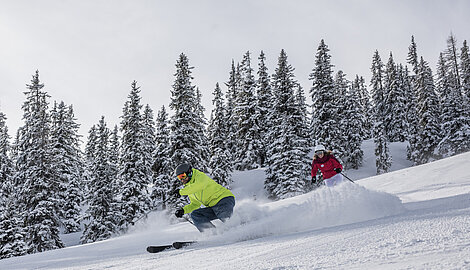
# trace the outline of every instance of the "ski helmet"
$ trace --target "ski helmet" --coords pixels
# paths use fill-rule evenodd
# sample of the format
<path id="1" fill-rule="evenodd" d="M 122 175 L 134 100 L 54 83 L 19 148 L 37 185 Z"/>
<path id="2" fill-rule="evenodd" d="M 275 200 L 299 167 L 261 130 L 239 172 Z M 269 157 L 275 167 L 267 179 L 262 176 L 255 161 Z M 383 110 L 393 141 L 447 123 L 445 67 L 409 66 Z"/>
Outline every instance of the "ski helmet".
<path id="1" fill-rule="evenodd" d="M 322 151 L 326 151 L 326 148 L 322 145 L 321 144 L 316 146 L 315 147 L 314 153 L 315 152 Z"/>
<path id="2" fill-rule="evenodd" d="M 186 173 L 186 175 L 190 176 L 191 172 L 192 174 L 192 169 L 190 165 L 186 163 L 183 163 L 179 165 L 175 168 L 175 175 L 177 176 L 181 174 Z"/>

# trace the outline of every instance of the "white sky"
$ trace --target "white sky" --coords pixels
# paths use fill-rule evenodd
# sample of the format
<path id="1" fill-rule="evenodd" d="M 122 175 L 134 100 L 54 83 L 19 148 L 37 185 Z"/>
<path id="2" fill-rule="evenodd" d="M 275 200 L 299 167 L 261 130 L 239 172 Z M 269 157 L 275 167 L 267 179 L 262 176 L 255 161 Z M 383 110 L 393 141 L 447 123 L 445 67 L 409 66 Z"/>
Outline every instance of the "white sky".
<path id="1" fill-rule="evenodd" d="M 174 80 L 175 64 L 180 53 L 186 53 L 193 68 L 193 84 L 200 88 L 207 116 L 212 108 L 212 93 L 216 83 L 222 84 L 228 80 L 232 59 L 238 62 L 248 49 L 252 54 L 252 66 L 257 70 L 259 52 L 264 49 L 270 74 L 274 71 L 280 50 L 285 48 L 290 64 L 296 69 L 295 74 L 307 94 L 311 86 L 308 76 L 314 66 L 315 52 L 322 37 L 330 48 L 335 71 L 342 69 L 350 80 L 357 74 L 364 76 L 369 84 L 371 60 L 374 51 L 378 50 L 385 63 L 391 50 L 397 62 L 404 63 L 412 34 L 418 44 L 418 53 L 431 63 L 433 70 L 440 51 L 445 49 L 447 38 L 451 32 L 456 36 L 460 47 L 464 39 L 470 40 L 470 1 L 444 0 L 440 1 L 420 0 L 301 1 L 249 0 L 226 1 L 218 0 L 179 1 L 111 0 L 0 0 L 0 110 L 8 116 L 7 124 L 12 137 L 23 123 L 21 106 L 25 99 L 24 91 L 36 69 L 40 70 L 40 78 L 51 98 L 51 103 L 55 100 L 74 105 L 75 114 L 81 126 L 80 132 L 85 138 L 90 127 L 104 115 L 110 127 L 118 123 L 133 79 L 141 86 L 142 104 L 150 104 L 155 113 L 164 105 L 168 108 L 171 86 Z"/>

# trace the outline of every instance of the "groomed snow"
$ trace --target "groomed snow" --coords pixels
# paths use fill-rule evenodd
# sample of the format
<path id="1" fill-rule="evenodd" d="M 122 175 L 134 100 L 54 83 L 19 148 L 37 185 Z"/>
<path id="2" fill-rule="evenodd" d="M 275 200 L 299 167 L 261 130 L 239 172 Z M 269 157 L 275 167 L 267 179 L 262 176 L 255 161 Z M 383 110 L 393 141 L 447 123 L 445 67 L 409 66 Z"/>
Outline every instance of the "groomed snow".
<path id="1" fill-rule="evenodd" d="M 356 184 L 348 182 L 333 188 L 322 188 L 303 195 L 275 202 L 267 201 L 263 191 L 264 171 L 260 170 L 235 173 L 233 190 L 238 200 L 233 218 L 224 224 L 217 222 L 217 229 L 201 235 L 189 222 L 171 223 L 160 213 L 154 213 L 145 221 L 137 225 L 126 235 L 93 244 L 76 245 L 79 234 L 65 236 L 64 241 L 71 247 L 26 256 L 0 260 L 0 269 L 259 269 L 470 269 L 470 169 L 470 152 L 420 166 L 408 168 L 410 164 L 404 159 L 406 144 L 392 144 L 393 172 L 384 175 L 362 178 L 375 174 L 372 149 L 370 141 L 364 143 L 365 159 L 364 167 L 356 171 L 345 171 L 347 175 L 356 180 Z M 181 250 L 173 250 L 155 254 L 147 254 L 145 247 L 152 244 L 166 244 L 176 240 L 195 240 L 200 240 L 197 244 Z"/>

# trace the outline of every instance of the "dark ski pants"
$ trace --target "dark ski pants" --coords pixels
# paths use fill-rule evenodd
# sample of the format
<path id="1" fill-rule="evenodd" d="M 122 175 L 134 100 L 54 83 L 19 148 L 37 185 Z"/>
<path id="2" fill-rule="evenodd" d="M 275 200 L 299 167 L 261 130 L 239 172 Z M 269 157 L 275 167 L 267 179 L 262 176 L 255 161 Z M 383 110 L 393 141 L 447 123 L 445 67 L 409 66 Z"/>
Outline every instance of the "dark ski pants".
<path id="1" fill-rule="evenodd" d="M 235 200 L 233 196 L 229 196 L 231 197 L 226 197 L 220 200 L 216 205 L 212 207 L 200 208 L 195 210 L 191 213 L 191 217 L 195 225 L 200 232 L 202 232 L 207 229 L 216 227 L 209 221 L 219 219 L 223 222 L 230 218 L 233 212 L 233 209 L 235 205 Z"/>

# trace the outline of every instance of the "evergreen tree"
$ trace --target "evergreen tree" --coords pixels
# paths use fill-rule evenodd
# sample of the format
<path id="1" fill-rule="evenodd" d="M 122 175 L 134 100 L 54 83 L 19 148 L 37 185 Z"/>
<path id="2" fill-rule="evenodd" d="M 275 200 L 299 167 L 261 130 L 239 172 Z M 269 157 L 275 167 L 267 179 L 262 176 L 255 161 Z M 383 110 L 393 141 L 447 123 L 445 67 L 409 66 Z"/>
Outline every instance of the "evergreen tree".
<path id="1" fill-rule="evenodd" d="M 236 148 L 234 152 L 235 169 L 244 170 L 256 168 L 260 163 L 259 158 L 260 146 L 259 129 L 256 117 L 256 102 L 255 91 L 256 83 L 251 65 L 250 53 L 248 51 L 243 58 L 240 69 L 241 83 L 239 91 L 237 93 L 235 107 L 233 112 L 236 116 Z"/>
<path id="2" fill-rule="evenodd" d="M 464 104 L 462 103 L 463 97 L 459 87 L 456 84 L 456 79 L 451 69 L 448 68 L 454 65 L 445 61 L 442 52 L 438 61 L 437 72 L 436 88 L 438 93 L 440 93 L 441 107 L 441 121 L 442 125 L 441 129 L 443 134 L 442 139 L 437 148 L 437 152 L 444 157 L 448 157 L 456 154 L 465 152 L 470 149 L 470 128 L 468 122 L 468 117 L 465 111 Z"/>
<path id="3" fill-rule="evenodd" d="M 335 151 L 336 155 L 340 160 L 345 159 L 346 155 L 350 153 L 349 147 L 349 143 L 347 139 L 349 131 L 347 129 L 347 122 L 349 119 L 345 118 L 347 112 L 346 108 L 347 104 L 347 95 L 349 86 L 349 82 L 346 78 L 346 74 L 340 69 L 336 74 L 334 82 L 335 95 L 337 98 L 334 104 L 337 111 L 336 113 L 337 117 L 337 129 L 339 133 L 336 139 L 336 144 Z"/>
<path id="4" fill-rule="evenodd" d="M 211 169 L 211 176 L 215 181 L 225 187 L 230 187 L 231 179 L 231 174 L 233 170 L 231 153 L 227 147 L 226 138 L 228 137 L 227 128 L 227 124 L 225 121 L 225 110 L 223 96 L 222 92 L 218 83 L 217 83 L 213 93 L 214 97 L 213 102 L 214 107 L 211 114 L 211 117 L 208 129 L 208 133 L 210 148 L 210 158 L 209 166 Z"/>
<path id="5" fill-rule="evenodd" d="M 16 256 L 20 256 L 26 254 L 27 248 L 22 231 L 18 214 L 18 210 L 16 206 L 16 202 L 15 189 L 13 185 L 14 166 L 12 161 L 9 156 L 10 147 L 9 140 L 8 129 L 6 125 L 6 117 L 4 113 L 0 112 L 0 259 Z"/>
<path id="6" fill-rule="evenodd" d="M 24 232 L 21 225 L 21 219 L 17 213 L 17 209 L 14 203 L 14 198 L 9 196 L 3 198 L 10 206 L 5 208 L 0 212 L 0 259 L 8 258 L 16 256 L 21 256 L 27 254 L 28 246 L 25 241 L 25 237 Z"/>
<path id="7" fill-rule="evenodd" d="M 21 128 L 20 126 L 17 130 L 14 142 L 13 143 L 11 146 L 10 151 L 10 157 L 13 163 L 13 165 L 16 172 L 17 170 L 16 164 L 16 160 L 18 160 L 19 156 L 19 148 L 21 133 Z"/>
<path id="8" fill-rule="evenodd" d="M 202 105 L 202 95 L 198 88 L 196 88 L 196 102 L 195 106 L 196 118 L 196 122 L 195 129 L 197 130 L 199 142 L 199 155 L 203 161 L 202 165 L 198 168 L 203 171 L 209 171 L 208 164 L 210 158 L 209 141 L 206 132 L 207 120 L 205 117 L 205 109 Z"/>
<path id="9" fill-rule="evenodd" d="M 137 87 L 137 83 L 135 80 L 131 85 L 131 91 L 123 110 L 121 125 L 122 136 L 119 178 L 121 182 L 120 195 L 121 198 L 120 207 L 121 214 L 123 218 L 120 225 L 122 230 L 126 230 L 149 211 L 151 207 L 150 195 L 147 188 L 153 181 L 151 167 L 151 152 L 146 152 L 153 146 L 148 145 L 148 127 L 145 126 L 143 117 L 141 113 L 142 106 L 140 103 L 140 87 Z"/>
<path id="10" fill-rule="evenodd" d="M 417 75 L 419 72 L 419 63 L 417 51 L 417 46 L 414 40 L 414 36 L 412 36 L 411 45 L 409 46 L 409 50 L 407 59 L 407 63 L 411 65 L 413 74 L 408 76 L 408 73 L 405 73 L 404 77 L 408 81 L 409 89 L 407 100 L 409 101 L 409 105 L 407 106 L 408 140 L 409 144 L 407 147 L 407 158 L 412 161 L 418 160 L 417 156 L 419 152 L 419 136 L 418 132 L 419 128 L 417 113 L 417 90 L 418 86 L 417 81 Z"/>
<path id="11" fill-rule="evenodd" d="M 240 79 L 235 67 L 234 61 L 232 59 L 232 63 L 231 70 L 229 76 L 229 82 L 225 83 L 227 87 L 226 98 L 226 109 L 225 122 L 227 123 L 227 127 L 228 137 L 226 138 L 227 146 L 231 153 L 234 153 L 235 149 L 236 137 L 236 121 L 237 123 L 235 112 L 234 114 L 236 97 L 239 90 L 239 83 Z"/>
<path id="12" fill-rule="evenodd" d="M 338 93 L 335 89 L 332 69 L 333 65 L 331 64 L 328 46 L 325 43 L 322 39 L 317 51 L 315 63 L 315 67 L 309 77 L 309 79 L 313 81 L 313 85 L 310 91 L 312 99 L 312 112 L 311 133 L 316 144 L 323 144 L 331 149 L 336 149 L 340 147 L 340 139 L 341 133 L 339 129 L 339 123 L 338 108 L 336 103 L 339 99 Z"/>
<path id="13" fill-rule="evenodd" d="M 202 122 L 197 111 L 198 102 L 195 89 L 191 82 L 192 78 L 191 73 L 191 68 L 186 55 L 181 54 L 176 64 L 177 70 L 175 74 L 175 81 L 173 86 L 170 108 L 175 112 L 171 118 L 170 129 L 170 145 L 169 156 L 171 157 L 172 169 L 181 163 L 188 163 L 194 168 L 207 168 L 206 161 L 208 157 L 203 157 L 199 154 L 206 152 L 200 147 L 204 147 L 203 141 L 208 139 L 200 137 L 206 135 L 200 131 L 204 128 L 200 126 Z M 177 207 L 182 206 L 184 197 L 168 201 L 171 206 Z M 179 182 L 173 180 L 171 191 L 172 195 L 179 186 Z"/>
<path id="14" fill-rule="evenodd" d="M 120 161 L 120 157 L 121 143 L 120 145 L 121 138 L 119 135 L 119 129 L 116 124 L 110 134 L 109 141 L 109 173 L 111 178 L 115 180 L 112 181 L 113 185 L 113 194 L 119 194 L 122 186 L 119 180 Z"/>
<path id="15" fill-rule="evenodd" d="M 153 164 L 153 156 L 155 152 L 156 148 L 156 130 L 153 111 L 148 104 L 144 107 L 143 118 L 143 139 L 144 143 L 143 144 L 145 149 L 144 152 L 145 155 L 144 159 L 145 167 L 152 168 Z M 149 170 L 149 172 L 152 176 L 151 175 L 151 180 L 149 184 L 153 184 L 155 181 L 155 176 L 152 170 Z"/>
<path id="16" fill-rule="evenodd" d="M 62 102 L 58 104 L 56 102 L 51 113 L 52 119 L 51 139 L 53 163 L 53 169 L 55 173 L 55 179 L 58 183 L 59 192 L 58 197 L 61 207 L 59 214 L 63 225 L 65 234 L 80 231 L 80 219 L 81 203 L 83 198 L 82 187 L 83 163 L 81 159 L 80 141 L 78 133 L 79 126 L 74 118 L 74 115 L 72 106 L 68 107 Z"/>
<path id="17" fill-rule="evenodd" d="M 470 110 L 470 63 L 469 48 L 466 40 L 464 40 L 460 55 L 460 69 L 462 88 L 463 93 L 466 97 L 467 101 L 467 110 Z"/>
<path id="18" fill-rule="evenodd" d="M 436 94 L 434 84 L 432 72 L 427 63 L 421 56 L 421 59 L 418 68 L 418 74 L 416 74 L 416 90 L 417 100 L 416 98 L 418 123 L 417 130 L 417 141 L 415 151 L 411 155 L 415 164 L 423 164 L 438 158 L 438 155 L 434 152 L 441 138 L 440 132 L 441 133 L 439 117 L 439 107 L 438 98 Z"/>
<path id="19" fill-rule="evenodd" d="M 17 166 L 18 170 L 14 182 L 21 186 L 18 194 L 19 202 L 19 210 L 22 215 L 22 222 L 26 231 L 26 242 L 30 253 L 40 252 L 64 247 L 59 235 L 58 204 L 58 185 L 54 178 L 53 163 L 50 139 L 50 115 L 48 111 L 47 93 L 41 89 L 45 86 L 40 83 L 38 70 L 30 83 L 27 87 L 28 91 L 25 93 L 27 98 L 23 106 L 24 113 L 23 117 L 24 125 L 21 130 L 18 148 L 18 153 Z"/>
<path id="20" fill-rule="evenodd" d="M 384 77 L 385 105 L 384 122 L 388 140 L 392 142 L 401 142 L 405 141 L 407 128 L 406 115 L 406 101 L 405 90 L 400 83 L 400 78 L 401 74 L 399 72 L 398 67 L 394 62 L 392 53 L 390 53 L 390 57 L 385 69 Z"/>
<path id="21" fill-rule="evenodd" d="M 174 182 L 173 168 L 171 160 L 169 158 L 169 150 L 170 152 L 169 139 L 170 133 L 168 115 L 164 106 L 161 109 L 158 113 L 156 121 L 156 131 L 155 135 L 156 147 L 153 156 L 154 163 L 152 169 L 155 175 L 155 181 L 151 197 L 154 202 L 154 206 L 164 209 L 166 208 L 166 202 L 171 191 L 172 185 L 172 181 Z"/>
<path id="22" fill-rule="evenodd" d="M 265 188 L 271 198 L 280 199 L 304 193 L 307 179 L 306 175 L 305 158 L 305 154 L 307 151 L 308 145 L 302 137 L 303 130 L 300 125 L 305 125 L 301 121 L 303 116 L 299 110 L 299 104 L 296 99 L 295 91 L 298 86 L 293 72 L 294 68 L 288 63 L 286 52 L 282 50 L 278 61 L 278 65 L 273 76 L 273 110 L 269 120 L 273 123 L 269 137 L 271 142 L 269 146 L 267 163 L 268 167 L 266 171 Z"/>
<path id="23" fill-rule="evenodd" d="M 387 173 L 391 165 L 391 160 L 385 127 L 385 119 L 384 114 L 386 105 L 385 102 L 385 92 L 383 84 L 383 79 L 384 73 L 383 68 L 384 66 L 379 55 L 378 51 L 375 51 L 373 58 L 371 70 L 372 74 L 371 82 L 374 113 L 373 138 L 374 138 L 375 148 L 376 162 L 377 174 Z"/>
<path id="24" fill-rule="evenodd" d="M 419 60 L 417 52 L 417 46 L 414 39 L 414 36 L 412 36 L 411 39 L 411 43 L 409 47 L 409 50 L 407 58 L 407 62 L 410 64 L 415 75 L 418 74 L 419 70 L 418 71 Z"/>
<path id="25" fill-rule="evenodd" d="M 361 90 L 357 75 L 356 77 L 356 81 L 352 83 L 350 88 L 345 97 L 345 103 L 341 125 L 345 131 L 344 135 L 346 144 L 346 152 L 343 157 L 344 165 L 345 168 L 350 168 L 357 169 L 362 165 L 363 159 L 363 152 L 361 148 L 362 142 L 365 135 L 364 131 L 365 127 L 366 117 L 364 113 L 366 111 L 361 103 L 362 98 L 360 92 Z"/>
<path id="26" fill-rule="evenodd" d="M 311 159 L 308 154 L 311 151 L 312 143 L 308 125 L 305 124 L 309 122 L 308 116 L 308 112 L 305 93 L 303 89 L 300 84 L 297 84 L 294 95 L 295 95 L 295 107 L 296 109 L 291 117 L 291 119 L 294 124 L 292 127 L 293 128 L 293 132 L 296 136 L 295 146 L 294 144 L 295 151 L 298 155 L 297 160 L 293 160 L 299 170 L 298 174 L 295 175 L 299 177 L 300 181 L 305 181 L 305 188 L 312 184 L 312 182 L 308 180 L 312 177 L 310 176 L 311 164 Z M 299 188 L 303 188 L 300 185 Z"/>
<path id="27" fill-rule="evenodd" d="M 96 151 L 97 147 L 98 139 L 96 127 L 97 126 L 93 125 L 88 132 L 88 135 L 84 151 L 84 173 L 83 177 L 84 187 L 85 192 L 84 193 L 84 201 L 87 202 L 90 200 L 92 193 L 91 195 L 92 174 L 92 170 L 95 158 Z"/>
<path id="28" fill-rule="evenodd" d="M 352 84 L 353 92 L 354 92 L 353 96 L 357 95 L 360 107 L 360 113 L 363 118 L 363 126 L 360 132 L 360 134 L 363 140 L 370 139 L 372 136 L 372 118 L 368 116 L 373 115 L 372 107 L 370 100 L 370 96 L 366 86 L 365 79 L 361 76 L 356 75 L 356 77 Z"/>
<path id="29" fill-rule="evenodd" d="M 260 56 L 258 57 L 259 61 L 258 68 L 258 78 L 256 86 L 257 99 L 256 102 L 257 103 L 256 110 L 256 115 L 255 119 L 257 119 L 259 131 L 259 138 L 265 138 L 269 132 L 269 130 L 272 125 L 270 122 L 268 117 L 271 112 L 272 108 L 272 94 L 270 77 L 268 73 L 268 69 L 265 63 L 265 55 L 262 50 Z M 261 166 L 264 166 L 265 164 L 267 150 L 267 144 L 266 140 L 260 140 L 259 160 Z"/>
<path id="30" fill-rule="evenodd" d="M 9 142 L 10 138 L 6 124 L 6 115 L 2 112 L 0 112 L 0 212 L 4 210 L 8 206 L 8 202 L 6 200 L 12 192 L 13 191 L 12 182 L 12 178 L 14 174 L 14 166 L 12 161 L 9 156 L 9 152 L 11 147 Z"/>
<path id="31" fill-rule="evenodd" d="M 460 75 L 459 65 L 458 61 L 460 57 L 458 52 L 457 45 L 457 41 L 454 35 L 452 33 L 447 40 L 447 48 L 444 52 L 444 56 L 447 67 L 448 76 L 450 81 L 449 83 L 454 87 L 458 89 L 461 89 Z"/>
<path id="32" fill-rule="evenodd" d="M 86 225 L 80 240 L 82 244 L 108 239 L 114 234 L 118 232 L 119 223 L 122 218 L 120 214 L 113 190 L 114 184 L 114 172 L 110 163 L 110 146 L 109 141 L 110 131 L 107 127 L 104 117 L 102 117 L 97 126 L 93 126 L 89 133 L 89 140 L 87 144 L 87 155 L 89 158 L 87 163 L 89 174 L 88 178 L 89 194 L 87 197 L 88 205 L 84 219 L 89 221 Z"/>

